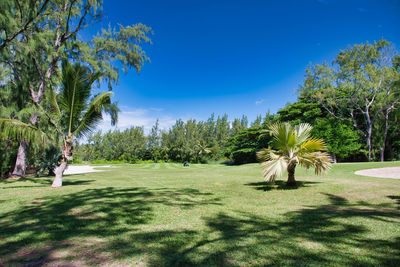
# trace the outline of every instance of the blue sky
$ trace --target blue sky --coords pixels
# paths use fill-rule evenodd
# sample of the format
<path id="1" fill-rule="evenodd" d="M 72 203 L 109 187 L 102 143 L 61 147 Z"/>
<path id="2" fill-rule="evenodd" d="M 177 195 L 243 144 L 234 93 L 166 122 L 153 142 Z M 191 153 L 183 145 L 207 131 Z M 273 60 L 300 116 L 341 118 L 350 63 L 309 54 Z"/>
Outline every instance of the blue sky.
<path id="1" fill-rule="evenodd" d="M 186 119 L 193 118 L 205 121 L 213 111 L 217 115 L 228 114 L 230 120 L 243 114 L 247 115 L 250 121 L 260 114 L 264 114 L 269 110 L 274 113 L 288 103 L 296 100 L 296 90 L 303 79 L 304 71 L 308 64 L 313 63 L 331 62 L 339 51 L 351 45 L 383 38 L 392 42 L 396 46 L 400 45 L 400 1 L 351 1 L 315 0 L 304 1 L 222 0 L 158 0 L 135 1 L 131 0 L 105 0 L 103 7 L 104 16 L 100 23 L 83 34 L 92 35 L 101 27 L 115 26 L 119 23 L 126 26 L 140 22 L 151 27 L 154 33 L 152 37 L 153 44 L 144 47 L 152 63 L 145 64 L 139 76 L 133 69 L 128 75 L 121 75 L 119 84 L 114 87 L 114 98 L 119 101 L 121 109 L 119 127 L 124 128 L 131 125 L 143 126 L 148 130 L 158 117 L 163 128 L 167 128 L 178 118 Z M 105 129 L 109 128 L 107 120 L 101 127 Z"/>

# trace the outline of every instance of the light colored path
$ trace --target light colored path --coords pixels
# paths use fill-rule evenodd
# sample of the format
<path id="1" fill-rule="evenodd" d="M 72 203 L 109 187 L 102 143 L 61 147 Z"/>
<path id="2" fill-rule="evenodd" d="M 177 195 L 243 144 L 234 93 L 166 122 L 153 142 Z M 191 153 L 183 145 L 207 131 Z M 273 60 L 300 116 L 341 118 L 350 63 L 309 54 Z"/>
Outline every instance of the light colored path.
<path id="1" fill-rule="evenodd" d="M 78 174 L 94 172 L 101 172 L 105 170 L 97 170 L 94 168 L 106 168 L 111 166 L 93 166 L 85 165 L 75 166 L 71 165 L 73 166 L 68 166 L 66 170 L 64 171 L 64 175 L 74 174 Z"/>
<path id="2" fill-rule="evenodd" d="M 373 177 L 383 178 L 400 179 L 400 167 L 387 167 L 383 168 L 379 168 L 360 170 L 355 172 L 356 175 L 370 176 Z"/>

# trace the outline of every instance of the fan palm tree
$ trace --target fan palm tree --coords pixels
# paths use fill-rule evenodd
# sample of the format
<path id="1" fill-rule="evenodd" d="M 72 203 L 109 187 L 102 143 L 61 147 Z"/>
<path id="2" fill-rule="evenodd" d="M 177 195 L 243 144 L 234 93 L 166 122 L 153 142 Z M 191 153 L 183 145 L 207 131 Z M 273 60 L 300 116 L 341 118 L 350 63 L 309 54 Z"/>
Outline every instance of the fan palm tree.
<path id="1" fill-rule="evenodd" d="M 78 64 L 72 65 L 65 60 L 62 64 L 62 75 L 61 86 L 58 93 L 52 88 L 47 96 L 48 109 L 44 110 L 42 106 L 38 106 L 42 112 L 47 118 L 58 134 L 62 139 L 61 149 L 62 153 L 62 157 L 60 165 L 55 168 L 55 178 L 51 187 L 61 187 L 63 174 L 67 166 L 68 160 L 72 160 L 73 152 L 73 142 L 75 138 L 79 138 L 91 132 L 98 124 L 102 119 L 103 112 L 110 114 L 112 126 L 116 123 L 118 111 L 117 105 L 111 102 L 111 92 L 104 92 L 97 95 L 91 99 L 91 91 L 93 83 L 101 77 L 100 73 L 91 73 L 88 68 Z M 0 119 L 0 127 L 6 135 L 18 140 L 25 138 L 35 142 L 40 142 L 49 141 L 45 134 L 40 129 L 16 120 L 6 119 Z"/>
<path id="2" fill-rule="evenodd" d="M 297 165 L 307 168 L 313 167 L 317 175 L 325 172 L 331 167 L 331 162 L 329 154 L 321 151 L 326 149 L 326 147 L 323 140 L 311 137 L 312 125 L 305 123 L 295 126 L 288 123 L 274 123 L 269 128 L 269 132 L 273 137 L 272 148 L 265 148 L 257 153 L 258 159 L 262 162 L 263 174 L 264 177 L 268 182 L 273 183 L 276 177 L 280 177 L 286 170 L 288 173 L 288 179 L 286 184 L 289 186 L 296 186 L 295 173 L 295 169 Z"/>

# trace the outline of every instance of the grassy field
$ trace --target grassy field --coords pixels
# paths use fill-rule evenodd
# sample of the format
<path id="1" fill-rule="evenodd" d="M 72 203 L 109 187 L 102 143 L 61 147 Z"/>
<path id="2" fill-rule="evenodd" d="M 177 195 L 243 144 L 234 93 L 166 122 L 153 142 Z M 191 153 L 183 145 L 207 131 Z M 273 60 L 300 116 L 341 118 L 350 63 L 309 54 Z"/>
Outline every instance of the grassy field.
<path id="1" fill-rule="evenodd" d="M 0 265 L 54 266 L 68 263 L 72 266 L 110 265 L 115 266 L 190 266 L 195 265 L 208 266 L 217 265 L 235 266 L 286 265 L 307 266 L 311 265 L 334 266 L 400 266 L 400 180 L 355 176 L 354 171 L 367 168 L 391 166 L 400 166 L 400 162 L 385 163 L 352 163 L 335 165 L 328 175 L 316 177 L 311 171 L 298 169 L 296 173 L 299 187 L 295 189 L 287 189 L 280 180 L 273 187 L 263 183 L 259 164 L 251 164 L 240 166 L 208 165 L 195 165 L 185 168 L 178 164 L 155 164 L 119 165 L 108 168 L 106 172 L 66 176 L 62 189 L 51 189 L 49 178 L 0 181 Z"/>

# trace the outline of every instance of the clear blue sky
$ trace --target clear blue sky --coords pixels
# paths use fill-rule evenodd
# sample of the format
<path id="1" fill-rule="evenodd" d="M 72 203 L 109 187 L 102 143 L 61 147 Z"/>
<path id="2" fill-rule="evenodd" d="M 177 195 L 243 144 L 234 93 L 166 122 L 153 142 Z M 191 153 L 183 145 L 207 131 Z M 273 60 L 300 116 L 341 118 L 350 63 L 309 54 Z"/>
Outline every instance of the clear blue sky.
<path id="1" fill-rule="evenodd" d="M 296 90 L 303 79 L 304 71 L 309 63 L 331 62 L 338 51 L 351 45 L 383 38 L 392 42 L 396 46 L 400 45 L 400 1 L 351 1 L 315 0 L 304 1 L 222 0 L 153 0 L 139 1 L 105 0 L 103 11 L 105 15 L 101 22 L 85 34 L 94 34 L 98 27 L 114 26 L 118 23 L 128 25 L 140 22 L 151 27 L 154 32 L 152 45 L 144 47 L 152 63 L 145 64 L 139 76 L 133 69 L 127 76 L 122 74 L 118 85 L 114 87 L 115 97 L 122 109 L 120 124 L 121 129 L 130 125 L 151 127 L 156 118 L 160 118 L 161 125 L 167 128 L 176 118 L 186 119 L 193 118 L 204 120 L 214 111 L 218 116 L 227 113 L 231 120 L 244 114 L 252 121 L 259 114 L 264 114 L 269 110 L 274 113 L 288 103 L 296 100 Z"/>

